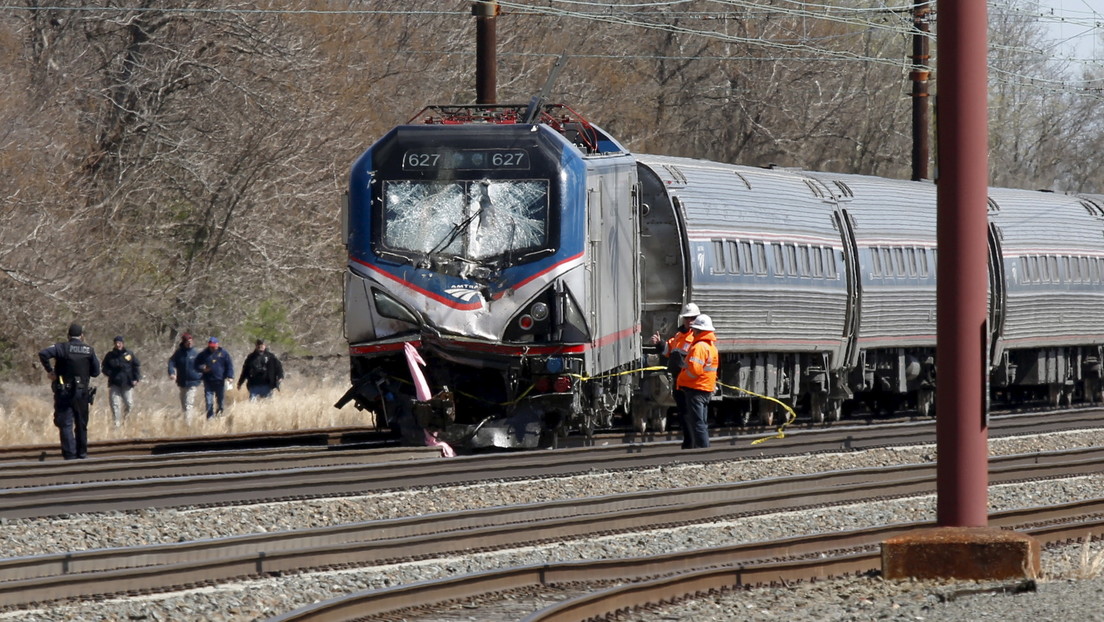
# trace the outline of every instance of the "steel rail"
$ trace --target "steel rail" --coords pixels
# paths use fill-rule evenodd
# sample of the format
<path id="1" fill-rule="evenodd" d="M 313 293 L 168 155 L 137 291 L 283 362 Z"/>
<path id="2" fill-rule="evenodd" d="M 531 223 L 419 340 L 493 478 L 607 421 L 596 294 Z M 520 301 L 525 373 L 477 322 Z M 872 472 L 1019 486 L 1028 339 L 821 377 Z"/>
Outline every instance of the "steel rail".
<path id="1" fill-rule="evenodd" d="M 44 517 L 70 513 L 77 507 L 83 512 L 112 511 L 162 507 L 256 502 L 359 494 L 402 487 L 451 485 L 497 478 L 511 480 L 565 475 L 598 470 L 623 470 L 652 467 L 683 462 L 711 462 L 799 455 L 815 452 L 843 451 L 934 442 L 934 427 L 896 424 L 877 428 L 837 428 L 805 432 L 753 446 L 747 438 L 715 439 L 710 448 L 684 451 L 674 442 L 457 457 L 444 461 L 412 461 L 366 465 L 299 468 L 279 468 L 238 473 L 67 484 L 29 488 L 0 488 L 0 518 Z M 1033 424 L 1033 432 L 1083 429 L 1085 425 L 1104 425 L 1104 418 L 1098 413 L 1093 418 Z M 1028 429 L 1028 422 L 1016 417 L 993 427 L 1016 432 Z"/>
<path id="2" fill-rule="evenodd" d="M 266 471 L 276 471 L 285 469 L 342 465 L 361 465 L 417 459 L 436 458 L 441 456 L 439 449 L 430 447 L 367 446 L 358 444 L 349 445 L 246 450 L 142 456 L 124 456 L 101 459 L 52 463 L 14 463 L 0 466 L 0 489 L 12 489 L 109 481 Z"/>
<path id="3" fill-rule="evenodd" d="M 155 455 L 204 451 L 219 451 L 300 446 L 331 446 L 355 443 L 373 443 L 386 441 L 394 435 L 370 427 L 348 426 L 343 427 L 214 435 L 190 437 L 165 437 L 142 439 L 129 439 L 89 442 L 89 454 L 95 457 L 104 457 L 128 455 Z M 48 462 L 61 462 L 61 456 L 57 444 L 43 445 L 17 445 L 0 447 L 0 463 L 20 461 Z"/>
<path id="4" fill-rule="evenodd" d="M 896 497 L 933 493 L 934 464 L 834 472 L 680 490 L 639 492 L 605 497 L 362 523 L 301 531 L 252 535 L 185 543 L 70 553 L 0 560 L 0 606 L 17 606 L 39 601 L 137 590 L 156 591 L 212 581 L 349 564 L 361 565 L 414 557 L 425 558 L 469 550 L 501 549 L 558 540 L 700 522 L 819 505 L 850 503 L 876 498 Z M 1005 457 L 993 468 L 995 482 L 1096 473 L 1104 469 L 1104 449 L 1096 452 L 1077 451 L 1072 461 L 1055 453 Z M 1104 499 L 1077 507 L 1080 514 L 1104 512 Z"/>

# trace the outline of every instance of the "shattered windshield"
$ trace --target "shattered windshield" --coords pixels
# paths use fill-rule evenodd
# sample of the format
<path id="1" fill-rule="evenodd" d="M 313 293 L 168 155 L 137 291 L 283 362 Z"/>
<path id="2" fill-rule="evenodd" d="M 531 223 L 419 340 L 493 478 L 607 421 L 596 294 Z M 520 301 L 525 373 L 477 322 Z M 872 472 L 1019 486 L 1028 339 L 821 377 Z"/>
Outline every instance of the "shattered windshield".
<path id="1" fill-rule="evenodd" d="M 382 241 L 389 249 L 426 254 L 444 254 L 478 260 L 544 247 L 548 240 L 548 180 L 518 180 L 500 181 L 474 180 L 445 182 L 427 181 L 392 181 L 384 183 L 384 196 Z"/>

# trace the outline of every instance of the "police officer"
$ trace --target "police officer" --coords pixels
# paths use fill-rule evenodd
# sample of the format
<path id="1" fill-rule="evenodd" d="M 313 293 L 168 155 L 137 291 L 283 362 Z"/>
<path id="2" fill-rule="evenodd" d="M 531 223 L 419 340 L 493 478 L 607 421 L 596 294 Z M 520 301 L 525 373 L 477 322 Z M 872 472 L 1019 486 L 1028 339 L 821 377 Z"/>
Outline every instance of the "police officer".
<path id="1" fill-rule="evenodd" d="M 51 381 L 54 394 L 54 423 L 59 429 L 62 454 L 65 460 L 87 458 L 87 426 L 93 390 L 90 386 L 90 378 L 100 376 L 101 366 L 93 347 L 83 342 L 83 329 L 78 323 L 72 323 L 68 330 L 69 341 L 55 344 L 40 351 L 38 355 L 42 365 Z"/>
<path id="2" fill-rule="evenodd" d="M 208 339 L 208 347 L 198 354 L 193 363 L 194 368 L 202 374 L 207 410 L 207 419 L 212 419 L 223 412 L 226 384 L 232 384 L 234 376 L 234 369 L 232 359 L 229 353 L 220 347 L 219 339 L 213 336 Z"/>
<path id="3" fill-rule="evenodd" d="M 109 398 L 111 408 L 113 415 L 115 427 L 120 427 L 132 411 L 134 402 L 133 389 L 141 381 L 141 365 L 137 356 L 125 346 L 124 336 L 115 336 L 114 341 L 114 348 L 106 354 L 101 362 L 101 369 L 108 380 Z"/>

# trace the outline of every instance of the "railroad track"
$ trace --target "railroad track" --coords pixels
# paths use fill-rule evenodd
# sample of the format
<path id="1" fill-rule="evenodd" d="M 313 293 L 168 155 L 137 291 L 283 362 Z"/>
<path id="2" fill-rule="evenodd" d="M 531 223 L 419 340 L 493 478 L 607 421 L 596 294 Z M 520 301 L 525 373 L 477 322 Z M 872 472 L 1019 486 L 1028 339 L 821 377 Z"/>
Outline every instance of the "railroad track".
<path id="1" fill-rule="evenodd" d="M 407 460 L 409 450 L 416 456 L 435 455 L 427 448 L 396 449 L 394 454 L 323 447 L 314 452 L 300 449 L 290 455 L 243 452 L 203 456 L 81 461 L 72 466 L 60 463 L 44 470 L 22 463 L 0 464 L 0 518 L 45 517 L 71 513 L 75 507 L 87 512 L 265 502 L 352 495 L 402 488 L 450 485 L 482 481 L 558 477 L 592 471 L 638 469 L 689 462 L 713 462 L 935 443 L 935 430 L 932 421 L 877 426 L 841 427 L 800 430 L 756 445 L 752 442 L 764 436 L 715 438 L 710 448 L 683 452 L 677 442 L 611 444 L 586 448 L 482 455 L 439 460 Z M 992 420 L 990 438 L 1104 427 L 1104 412 L 1080 409 L 1042 421 L 1031 415 L 1008 416 Z"/>
<path id="2" fill-rule="evenodd" d="M 145 455 L 156 455 L 219 451 L 232 451 L 312 446 L 335 447 L 354 445 L 393 446 L 397 444 L 394 434 L 368 427 L 340 427 L 332 428 L 185 437 L 173 437 L 89 442 L 89 453 L 94 458 Z M 37 462 L 62 462 L 61 456 L 56 444 L 46 445 L 21 445 L 0 447 L 0 463 L 24 461 Z"/>
<path id="3" fill-rule="evenodd" d="M 400 617 L 406 622 L 441 618 L 476 607 L 485 619 L 518 620 L 525 622 L 574 622 L 610 619 L 618 613 L 739 589 L 879 573 L 881 565 L 880 544 L 887 539 L 935 526 L 931 523 L 913 523 L 883 527 L 647 557 L 525 566 L 472 574 L 386 590 L 372 590 L 332 599 L 269 619 L 268 622 L 347 622 Z M 1035 537 L 1048 546 L 1104 535 L 1104 518 L 1085 519 L 1086 514 L 1100 514 L 1104 499 L 1058 507 L 996 513 L 990 517 L 990 526 L 1014 529 Z M 1031 523 L 1052 522 L 1045 527 Z"/>
<path id="4" fill-rule="evenodd" d="M 821 473 L 687 489 L 655 490 L 599 497 L 433 515 L 279 533 L 258 534 L 183 543 L 58 554 L 0 561 L 0 607 L 29 607 L 64 598 L 99 598 L 113 594 L 137 594 L 184 589 L 225 581 L 277 576 L 304 571 L 391 564 L 522 547 L 621 533 L 633 533 L 814 506 L 818 507 L 934 493 L 934 464 Z M 993 484 L 1100 473 L 1104 468 L 1104 448 L 1085 449 L 994 458 L 989 477 Z M 663 564 L 683 565 L 682 572 L 758 559 L 811 555 L 801 546 L 817 552 L 856 546 L 829 534 L 813 537 L 798 546 L 793 540 L 768 546 L 789 547 L 790 554 L 764 553 L 764 545 L 737 547 L 745 558 L 717 558 L 707 551 L 676 555 Z M 1068 522 L 1072 517 L 1104 513 L 1104 498 L 1056 509 L 1015 514 L 1016 525 L 1045 521 Z M 532 575 L 558 576 L 561 566 L 507 572 L 533 589 Z M 375 602 L 416 602 L 409 586 L 395 594 L 360 595 Z M 472 585 L 507 585 L 501 577 L 472 577 L 459 589 L 473 591 Z M 425 593 L 423 608 L 441 602 L 441 594 L 457 594 L 433 588 Z M 655 559 L 624 564 L 654 564 Z M 872 536 L 851 533 L 851 538 Z M 889 536 L 874 536 L 876 543 Z M 347 619 L 321 617 L 304 619 Z"/>

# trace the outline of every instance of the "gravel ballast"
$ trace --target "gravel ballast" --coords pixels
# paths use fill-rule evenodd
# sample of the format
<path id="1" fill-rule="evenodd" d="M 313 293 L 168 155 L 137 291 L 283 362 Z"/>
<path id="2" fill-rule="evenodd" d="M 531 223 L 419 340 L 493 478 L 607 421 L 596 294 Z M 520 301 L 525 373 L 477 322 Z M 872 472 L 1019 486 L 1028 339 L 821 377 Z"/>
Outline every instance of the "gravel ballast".
<path id="1" fill-rule="evenodd" d="M 155 510 L 0 521 L 0 536 L 5 557 L 204 539 L 513 504 L 613 494 L 628 491 L 688 487 L 823 471 L 934 461 L 934 446 L 904 448 L 710 464 L 681 464 L 652 469 L 596 473 L 550 480 L 502 482 L 351 497 L 219 508 Z M 766 515 L 651 532 L 571 541 L 463 558 L 438 559 L 414 564 L 293 575 L 137 598 L 113 599 L 94 603 L 54 604 L 47 608 L 0 613 L 0 620 L 52 621 L 69 620 L 261 620 L 315 602 L 348 593 L 502 567 L 584 559 L 628 557 L 896 523 L 934 520 L 936 499 L 933 495 L 882 502 Z M 630 620 L 905 620 L 1048 619 L 1104 620 L 1104 581 L 1094 579 L 1099 546 L 1090 549 L 1074 546 L 1043 552 L 1044 577 L 1034 584 L 1035 591 L 1016 593 L 1006 584 L 974 585 L 885 581 L 868 577 L 734 592 L 670 606 L 659 612 L 636 612 Z M 990 511 L 1063 503 L 1104 496 L 1104 477 L 1094 476 L 989 488 Z M 990 441 L 991 454 L 1012 454 L 1101 445 L 1104 432 L 1085 431 Z M 1036 605 L 1047 613 L 1029 614 Z M 471 620 L 482 619 L 473 610 Z"/>

